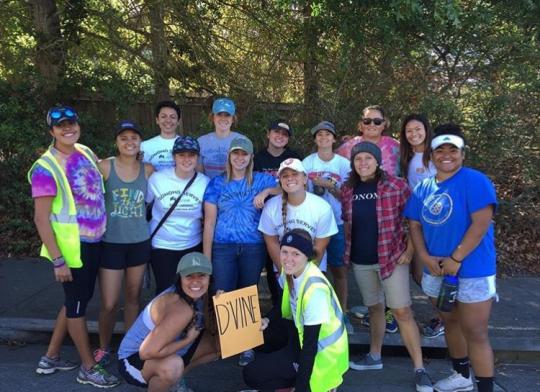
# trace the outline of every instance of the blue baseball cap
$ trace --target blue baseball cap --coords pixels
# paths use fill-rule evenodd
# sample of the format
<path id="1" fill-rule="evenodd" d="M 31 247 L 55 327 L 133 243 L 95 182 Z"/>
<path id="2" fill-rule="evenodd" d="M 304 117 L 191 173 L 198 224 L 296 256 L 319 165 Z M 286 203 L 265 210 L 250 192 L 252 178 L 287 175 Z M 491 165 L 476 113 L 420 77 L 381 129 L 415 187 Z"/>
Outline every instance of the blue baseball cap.
<path id="1" fill-rule="evenodd" d="M 138 134 L 138 135 L 142 137 L 142 133 L 137 125 L 134 121 L 130 120 L 122 120 L 118 125 L 115 131 L 115 136 L 117 136 L 121 133 L 127 130 L 131 130 Z"/>
<path id="2" fill-rule="evenodd" d="M 228 115 L 234 116 L 236 111 L 234 101 L 229 98 L 219 98 L 214 101 L 212 108 L 212 114 L 216 114 L 224 112 L 230 114 Z"/>
<path id="3" fill-rule="evenodd" d="M 78 122 L 78 116 L 76 110 L 71 107 L 67 106 L 57 106 L 49 109 L 46 119 L 47 125 L 51 128 L 58 125 L 63 121 L 67 120 L 75 122 Z"/>
<path id="4" fill-rule="evenodd" d="M 172 153 L 173 155 L 177 153 L 186 152 L 193 152 L 199 155 L 200 151 L 200 146 L 197 140 L 191 136 L 178 136 L 175 141 L 173 146 Z"/>

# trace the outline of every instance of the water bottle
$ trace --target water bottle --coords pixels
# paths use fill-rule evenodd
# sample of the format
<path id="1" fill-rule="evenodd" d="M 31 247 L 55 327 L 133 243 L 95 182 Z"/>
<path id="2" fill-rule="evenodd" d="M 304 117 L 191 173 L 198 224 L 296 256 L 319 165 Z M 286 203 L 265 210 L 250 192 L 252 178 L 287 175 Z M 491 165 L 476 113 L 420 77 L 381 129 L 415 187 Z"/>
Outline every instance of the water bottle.
<path id="1" fill-rule="evenodd" d="M 440 311 L 445 312 L 449 312 L 453 309 L 456 299 L 458 287 L 458 276 L 445 275 L 442 283 L 437 301 L 437 307 Z"/>

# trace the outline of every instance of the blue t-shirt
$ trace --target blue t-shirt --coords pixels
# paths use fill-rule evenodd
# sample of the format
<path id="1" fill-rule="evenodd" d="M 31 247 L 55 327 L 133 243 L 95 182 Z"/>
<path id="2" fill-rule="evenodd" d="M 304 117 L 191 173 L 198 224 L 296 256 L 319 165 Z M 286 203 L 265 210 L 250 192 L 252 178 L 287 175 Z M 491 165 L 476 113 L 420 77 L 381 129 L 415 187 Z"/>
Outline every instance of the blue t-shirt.
<path id="1" fill-rule="evenodd" d="M 461 242 L 466 232 L 472 223 L 471 214 L 489 205 L 496 207 L 497 201 L 494 187 L 488 177 L 473 169 L 464 167 L 451 177 L 439 183 L 432 177 L 425 179 L 415 187 L 413 194 L 406 204 L 404 215 L 408 218 L 421 223 L 427 251 L 431 256 L 449 257 Z M 490 276 L 496 274 L 496 255 L 494 243 L 494 229 L 492 223 L 480 243 L 463 261 L 458 276 L 464 278 L 470 278 Z"/>
<path id="2" fill-rule="evenodd" d="M 275 187 L 276 183 L 274 177 L 265 173 L 253 172 L 253 181 L 250 186 L 246 179 L 226 181 L 226 175 L 219 175 L 211 180 L 205 192 L 204 201 L 217 205 L 217 216 L 214 235 L 214 242 L 221 243 L 247 243 L 251 244 L 263 242 L 263 238 L 262 233 L 257 230 L 262 210 L 256 208 L 253 204 L 254 197 L 263 190 Z"/>

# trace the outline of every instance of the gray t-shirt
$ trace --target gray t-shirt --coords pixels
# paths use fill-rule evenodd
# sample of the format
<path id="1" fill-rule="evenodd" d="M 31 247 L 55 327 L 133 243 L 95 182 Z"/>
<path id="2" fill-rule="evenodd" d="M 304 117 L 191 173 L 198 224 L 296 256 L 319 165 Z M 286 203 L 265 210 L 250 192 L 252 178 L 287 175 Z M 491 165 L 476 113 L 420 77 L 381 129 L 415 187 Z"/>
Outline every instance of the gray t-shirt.
<path id="1" fill-rule="evenodd" d="M 145 197 L 147 190 L 147 182 L 145 175 L 144 165 L 141 161 L 139 174 L 136 179 L 130 182 L 126 182 L 119 178 L 116 172 L 115 165 L 115 159 L 112 158 L 109 176 L 105 182 L 105 203 L 107 214 L 106 232 L 102 240 L 109 243 L 137 243 L 147 240 L 150 236 L 148 224 L 146 218 Z"/>
<path id="2" fill-rule="evenodd" d="M 231 142 L 234 138 L 243 136 L 242 134 L 235 132 L 231 132 L 226 138 L 221 138 L 217 136 L 216 132 L 212 132 L 199 137 L 198 140 L 200 147 L 200 152 L 199 163 L 203 166 L 205 174 L 211 179 L 221 174 L 225 171 L 228 151 Z"/>

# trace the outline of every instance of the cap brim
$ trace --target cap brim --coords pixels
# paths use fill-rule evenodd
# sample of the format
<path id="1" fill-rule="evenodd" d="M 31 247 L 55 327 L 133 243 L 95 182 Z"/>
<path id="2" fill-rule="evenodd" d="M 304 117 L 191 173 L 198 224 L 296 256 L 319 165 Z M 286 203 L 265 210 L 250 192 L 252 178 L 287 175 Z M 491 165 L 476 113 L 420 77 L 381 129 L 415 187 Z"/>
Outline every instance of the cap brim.
<path id="1" fill-rule="evenodd" d="M 183 277 L 188 276 L 192 274 L 199 273 L 207 274 L 208 275 L 212 275 L 212 271 L 211 267 L 209 268 L 202 266 L 192 266 L 194 267 L 189 267 L 184 269 L 183 271 L 179 272 L 179 275 Z"/>
<path id="2" fill-rule="evenodd" d="M 451 134 L 447 134 L 445 135 L 440 135 L 434 138 L 431 143 L 431 149 L 435 149 L 439 147 L 444 144 L 450 144 L 460 149 L 463 149 L 465 144 L 464 139 L 459 136 Z"/>

